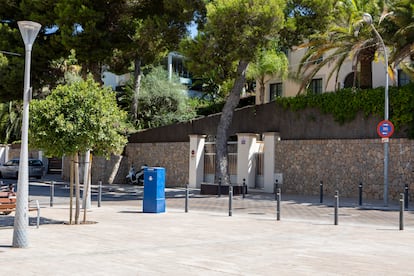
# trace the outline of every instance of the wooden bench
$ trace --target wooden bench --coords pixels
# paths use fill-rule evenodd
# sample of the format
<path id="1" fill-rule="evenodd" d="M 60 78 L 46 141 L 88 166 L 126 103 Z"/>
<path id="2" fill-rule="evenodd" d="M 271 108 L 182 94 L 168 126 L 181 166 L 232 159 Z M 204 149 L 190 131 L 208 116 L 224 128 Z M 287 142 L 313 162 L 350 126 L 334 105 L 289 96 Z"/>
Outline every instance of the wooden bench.
<path id="1" fill-rule="evenodd" d="M 16 207 L 16 194 L 13 192 L 0 192 L 0 213 L 4 215 L 7 215 L 14 211 Z"/>
<path id="2" fill-rule="evenodd" d="M 12 192 L 0 192 L 0 214 L 5 215 L 7 215 L 16 210 L 16 193 Z M 31 211 L 37 211 L 37 228 L 39 228 L 40 220 L 40 208 L 38 200 L 36 200 L 36 205 L 35 207 L 31 207 L 29 206 L 28 210 Z"/>

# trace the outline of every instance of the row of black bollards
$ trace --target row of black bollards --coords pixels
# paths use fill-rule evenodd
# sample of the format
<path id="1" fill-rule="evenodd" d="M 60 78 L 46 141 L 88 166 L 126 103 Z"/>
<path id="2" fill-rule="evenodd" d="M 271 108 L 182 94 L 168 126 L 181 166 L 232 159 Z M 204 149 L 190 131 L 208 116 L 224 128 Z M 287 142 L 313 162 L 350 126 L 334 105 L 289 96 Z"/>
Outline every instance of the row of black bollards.
<path id="1" fill-rule="evenodd" d="M 53 207 L 54 205 L 55 187 L 55 182 L 53 181 L 51 181 L 50 186 L 50 207 Z M 101 207 L 102 193 L 102 181 L 99 181 L 98 188 L 98 198 L 97 203 L 98 207 Z"/>
<path id="2" fill-rule="evenodd" d="M 408 205 L 407 201 L 408 195 L 408 185 L 405 185 L 404 193 L 400 193 L 400 216 L 399 221 L 400 225 L 399 229 L 402 230 L 404 229 L 404 212 Z M 275 182 L 276 215 L 276 220 L 280 222 L 281 216 L 281 189 L 278 184 L 277 179 Z M 336 190 L 334 196 L 334 225 L 339 225 L 339 192 L 340 191 Z M 229 187 L 229 207 L 229 216 L 232 216 L 233 210 L 233 203 L 232 205 L 233 197 L 233 187 L 231 184 Z M 185 212 L 188 212 L 189 206 L 189 186 L 190 185 L 186 184 L 185 193 Z M 362 205 L 362 190 L 363 186 L 361 182 L 358 187 L 359 187 L 359 205 Z M 320 202 L 323 203 L 323 183 L 321 180 L 320 185 Z M 100 207 L 100 196 L 101 192 L 99 192 L 98 203 L 98 207 Z M 245 190 L 245 179 L 243 179 L 243 191 Z M 99 185 L 101 190 L 102 182 L 101 184 L 101 180 Z M 52 196 L 51 198 L 51 204 L 53 204 Z M 246 194 L 243 193 L 243 199 Z M 53 186 L 53 181 L 50 185 Z"/>
<path id="3" fill-rule="evenodd" d="M 363 204 L 363 184 L 361 181 L 358 186 L 358 202 L 359 206 L 362 206 Z M 404 206 L 406 210 L 408 208 L 409 196 L 409 189 L 408 184 L 405 184 L 404 189 Z M 322 205 L 324 198 L 324 194 L 323 181 L 320 181 L 320 187 L 319 191 L 320 199 L 319 201 Z"/>

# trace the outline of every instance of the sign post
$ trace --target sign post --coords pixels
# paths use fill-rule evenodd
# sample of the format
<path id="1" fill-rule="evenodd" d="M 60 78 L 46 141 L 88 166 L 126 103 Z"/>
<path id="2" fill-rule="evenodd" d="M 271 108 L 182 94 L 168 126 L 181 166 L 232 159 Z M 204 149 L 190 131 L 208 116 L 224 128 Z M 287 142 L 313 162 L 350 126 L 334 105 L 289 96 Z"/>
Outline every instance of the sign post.
<path id="1" fill-rule="evenodd" d="M 378 135 L 382 138 L 382 142 L 384 143 L 384 201 L 385 205 L 388 205 L 388 159 L 389 143 L 389 139 L 392 135 L 394 132 L 394 126 L 391 121 L 390 121 L 386 119 L 386 120 L 381 121 L 377 126 L 377 131 Z"/>

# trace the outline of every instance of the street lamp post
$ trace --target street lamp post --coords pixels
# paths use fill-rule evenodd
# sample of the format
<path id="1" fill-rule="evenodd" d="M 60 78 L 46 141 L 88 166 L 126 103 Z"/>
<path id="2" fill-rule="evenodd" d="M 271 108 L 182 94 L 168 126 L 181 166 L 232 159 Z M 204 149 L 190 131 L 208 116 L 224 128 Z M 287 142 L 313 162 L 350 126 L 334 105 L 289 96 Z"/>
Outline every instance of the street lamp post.
<path id="1" fill-rule="evenodd" d="M 389 99 L 388 90 L 389 86 L 388 67 L 388 60 L 387 51 L 383 40 L 373 24 L 372 16 L 368 13 L 364 13 L 363 18 L 364 22 L 371 26 L 383 49 L 384 54 L 385 70 L 385 85 L 384 116 L 384 120 L 389 120 Z M 384 192 L 383 197 L 385 206 L 389 205 L 388 204 L 388 174 L 389 152 L 389 138 L 385 138 L 384 141 Z"/>
<path id="2" fill-rule="evenodd" d="M 28 245 L 27 232 L 28 222 L 28 182 L 29 178 L 28 171 L 28 139 L 29 117 L 29 103 L 31 95 L 30 88 L 30 72 L 31 52 L 33 43 L 41 27 L 39 23 L 28 21 L 19 21 L 18 24 L 25 46 L 25 65 L 24 80 L 23 103 L 22 125 L 21 144 L 18 178 L 17 189 L 17 193 L 16 210 L 14 223 L 13 242 L 13 247 L 20 248 L 26 248 Z"/>

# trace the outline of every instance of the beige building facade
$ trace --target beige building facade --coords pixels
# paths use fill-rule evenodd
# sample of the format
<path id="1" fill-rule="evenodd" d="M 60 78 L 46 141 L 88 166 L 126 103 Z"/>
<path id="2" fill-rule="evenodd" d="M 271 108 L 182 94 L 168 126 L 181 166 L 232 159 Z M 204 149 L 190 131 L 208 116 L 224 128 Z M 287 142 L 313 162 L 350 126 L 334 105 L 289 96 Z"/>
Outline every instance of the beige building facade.
<path id="1" fill-rule="evenodd" d="M 309 88 L 313 93 L 319 93 L 332 92 L 347 86 L 346 82 L 353 78 L 352 62 L 350 57 L 343 64 L 338 74 L 338 78 L 334 73 L 329 79 L 329 75 L 334 68 L 335 64 L 330 62 L 326 65 L 315 75 Z M 265 89 L 264 102 L 260 102 L 259 93 L 256 93 L 256 104 L 261 104 L 270 102 L 276 97 L 294 97 L 300 92 L 301 80 L 302 79 L 296 80 L 291 77 L 284 79 L 279 78 L 281 77 L 268 75 L 265 79 Z M 372 62 L 372 83 L 374 88 L 385 86 L 385 66 L 384 59 L 381 57 Z M 306 48 L 301 48 L 295 47 L 291 50 L 289 50 L 287 54 L 289 62 L 289 75 L 294 75 L 298 70 L 303 56 L 306 52 Z M 397 68 L 394 72 L 394 79 L 389 78 L 389 85 L 403 85 L 407 83 L 408 79 L 407 75 L 401 70 Z M 257 81 L 257 91 L 259 91 L 260 85 Z"/>

